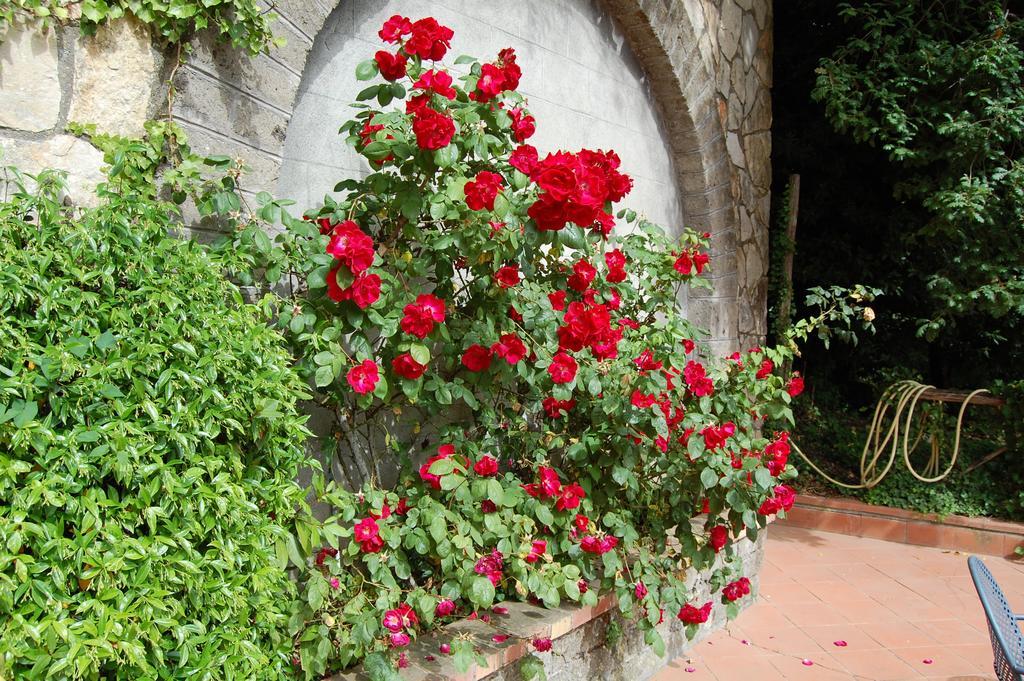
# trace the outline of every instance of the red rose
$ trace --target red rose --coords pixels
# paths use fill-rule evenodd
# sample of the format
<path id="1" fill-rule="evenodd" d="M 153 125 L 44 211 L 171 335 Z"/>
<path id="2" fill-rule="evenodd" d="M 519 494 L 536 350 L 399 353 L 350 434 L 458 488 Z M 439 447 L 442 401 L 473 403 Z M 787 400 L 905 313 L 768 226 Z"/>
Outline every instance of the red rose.
<path id="1" fill-rule="evenodd" d="M 386 80 L 391 81 L 395 81 L 406 76 L 407 58 L 401 54 L 393 54 L 382 50 L 375 53 L 375 60 L 379 67 L 381 76 Z"/>
<path id="2" fill-rule="evenodd" d="M 520 275 L 518 265 L 514 264 L 501 267 L 495 274 L 494 277 L 499 286 L 506 289 L 510 288 L 516 285 L 520 282 Z"/>
<path id="3" fill-rule="evenodd" d="M 709 601 L 698 609 L 692 605 L 686 604 L 677 615 L 678 619 L 687 624 L 701 624 L 707 622 L 713 604 Z"/>
<path id="4" fill-rule="evenodd" d="M 756 379 L 761 380 L 766 378 L 771 375 L 771 374 L 774 369 L 774 365 L 770 359 L 763 360 L 759 369 L 756 373 Z"/>
<path id="5" fill-rule="evenodd" d="M 709 396 L 713 394 L 714 390 L 714 386 L 712 380 L 706 376 L 705 368 L 701 364 L 691 360 L 687 363 L 683 373 L 687 386 L 694 396 L 698 397 Z"/>
<path id="6" fill-rule="evenodd" d="M 509 162 L 512 167 L 527 175 L 531 174 L 537 165 L 539 158 L 537 149 L 531 145 L 521 145 L 514 150 L 510 155 Z"/>
<path id="7" fill-rule="evenodd" d="M 490 211 L 494 209 L 494 203 L 499 190 L 503 185 L 503 178 L 498 174 L 487 171 L 480 171 L 472 181 L 467 182 L 464 188 L 466 204 L 472 210 L 478 211 L 485 209 Z"/>
<path id="8" fill-rule="evenodd" d="M 710 530 L 709 542 L 716 554 L 727 544 L 729 533 L 728 528 L 724 525 L 716 525 Z"/>
<path id="9" fill-rule="evenodd" d="M 596 269 L 588 261 L 582 260 L 575 263 L 573 267 L 574 274 L 568 278 L 568 283 L 569 287 L 582 292 L 589 288 L 597 273 Z"/>
<path id="10" fill-rule="evenodd" d="M 655 371 L 662 368 L 663 364 L 662 362 L 654 360 L 653 353 L 650 349 L 645 349 L 634 361 L 634 363 L 640 372 Z"/>
<path id="11" fill-rule="evenodd" d="M 411 36 L 404 46 L 405 51 L 411 55 L 417 55 L 424 59 L 436 61 L 442 59 L 450 46 L 450 41 L 454 34 L 450 28 L 440 25 L 432 16 L 419 20 L 411 25 Z"/>
<path id="12" fill-rule="evenodd" d="M 474 464 L 473 468 L 476 473 L 481 476 L 492 476 L 498 473 L 498 461 L 487 455 L 485 455 Z"/>
<path id="13" fill-rule="evenodd" d="M 351 300 L 361 309 L 366 309 L 379 299 L 381 288 L 381 280 L 378 275 L 364 273 L 357 276 L 349 287 L 342 289 L 337 282 L 337 266 L 327 274 L 328 295 L 333 301 L 340 302 Z"/>
<path id="14" fill-rule="evenodd" d="M 604 255 L 605 261 L 608 271 L 605 278 L 609 283 L 617 283 L 625 280 L 626 276 L 625 268 L 626 258 L 619 249 L 614 249 Z"/>
<path id="15" fill-rule="evenodd" d="M 638 601 L 642 601 L 648 594 L 648 590 L 646 586 L 640 581 L 635 582 L 634 591 L 635 597 Z"/>
<path id="16" fill-rule="evenodd" d="M 541 559 L 547 550 L 547 544 L 546 540 L 534 540 L 532 543 L 530 552 L 525 559 L 527 563 L 534 563 Z"/>
<path id="17" fill-rule="evenodd" d="M 538 167 L 532 178 L 537 185 L 546 192 L 547 197 L 556 201 L 564 201 L 575 193 L 577 180 L 572 170 L 568 165 L 551 163 L 548 156 L 543 165 Z"/>
<path id="18" fill-rule="evenodd" d="M 788 393 L 791 397 L 798 397 L 804 390 L 804 379 L 797 374 L 794 374 L 787 384 L 786 389 Z"/>
<path id="19" fill-rule="evenodd" d="M 428 107 L 422 107 L 415 112 L 412 126 L 417 140 L 417 145 L 422 149 L 435 150 L 447 147 L 455 133 L 455 127 L 451 118 Z"/>
<path id="20" fill-rule="evenodd" d="M 404 353 L 392 359 L 392 368 L 394 373 L 403 378 L 410 380 L 414 380 L 420 378 L 427 369 L 427 365 L 421 364 L 414 359 L 410 353 Z"/>
<path id="21" fill-rule="evenodd" d="M 577 362 L 570 356 L 564 352 L 559 351 L 553 358 L 551 363 L 547 369 L 554 383 L 559 384 L 569 383 L 574 379 L 578 368 Z"/>
<path id="22" fill-rule="evenodd" d="M 435 615 L 439 617 L 445 617 L 454 613 L 456 608 L 455 603 L 449 599 L 441 599 L 435 607 Z"/>
<path id="23" fill-rule="evenodd" d="M 632 393 L 631 400 L 632 405 L 640 409 L 645 409 L 651 407 L 656 401 L 656 396 L 653 394 L 645 394 L 637 389 Z"/>
<path id="24" fill-rule="evenodd" d="M 519 362 L 526 356 L 527 352 L 525 345 L 517 335 L 509 333 L 501 335 L 498 342 L 491 346 L 491 352 L 509 363 L 513 365 Z"/>
<path id="25" fill-rule="evenodd" d="M 556 510 L 562 511 L 575 509 L 579 507 L 581 501 L 586 495 L 584 490 L 576 481 L 571 484 L 564 487 L 559 498 L 556 503 Z"/>
<path id="26" fill-rule="evenodd" d="M 514 321 L 521 323 L 523 322 L 523 316 L 516 310 L 514 306 L 510 306 L 507 312 L 508 317 Z"/>
<path id="27" fill-rule="evenodd" d="M 348 266 L 353 275 L 357 275 L 371 266 L 375 257 L 374 246 L 372 238 L 363 232 L 354 221 L 348 220 L 336 226 L 325 251 L 342 263 Z"/>
<path id="28" fill-rule="evenodd" d="M 360 364 L 351 368 L 347 373 L 346 379 L 354 391 L 359 394 L 366 394 L 372 392 L 375 388 L 379 380 L 379 370 L 377 364 L 371 360 L 365 360 Z"/>
<path id="29" fill-rule="evenodd" d="M 499 52 L 497 64 L 502 70 L 505 83 L 504 87 L 505 91 L 514 90 L 518 87 L 522 73 L 521 69 L 516 62 L 516 56 L 513 48 L 504 48 Z"/>
<path id="30" fill-rule="evenodd" d="M 548 297 L 553 310 L 558 311 L 564 311 L 566 304 L 566 298 L 567 292 L 561 290 L 548 294 Z"/>
<path id="31" fill-rule="evenodd" d="M 543 638 L 537 638 L 532 641 L 533 646 L 537 652 L 547 652 L 551 650 L 553 645 L 552 643 L 552 639 L 547 637 Z"/>
<path id="32" fill-rule="evenodd" d="M 487 63 L 482 65 L 481 70 L 481 74 L 477 83 L 477 89 L 470 95 L 471 99 L 482 102 L 487 102 L 505 90 L 505 78 L 503 70 L 493 64 Z"/>
<path id="33" fill-rule="evenodd" d="M 422 294 L 417 297 L 416 301 L 405 306 L 403 310 L 405 316 L 400 322 L 400 327 L 404 332 L 422 339 L 433 330 L 435 323 L 442 323 L 445 319 L 445 305 L 444 301 L 430 294 Z"/>
<path id="34" fill-rule="evenodd" d="M 725 586 L 722 591 L 723 596 L 727 601 L 732 602 L 750 593 L 750 584 L 749 579 L 745 577 L 741 577 L 740 579 Z"/>
<path id="35" fill-rule="evenodd" d="M 716 450 L 724 446 L 726 442 L 735 432 L 735 424 L 732 422 L 728 422 L 720 426 L 707 426 L 699 432 L 704 438 L 706 448 L 712 451 Z"/>
<path id="36" fill-rule="evenodd" d="M 565 415 L 575 407 L 575 400 L 557 400 L 553 397 L 547 397 L 542 402 L 542 406 L 547 416 L 553 419 L 561 418 L 564 411 Z"/>
<path id="37" fill-rule="evenodd" d="M 438 71 L 431 69 L 423 73 L 413 86 L 414 88 L 432 91 L 449 100 L 454 100 L 456 96 L 456 92 L 452 86 L 452 79 L 451 75 L 443 71 Z"/>
<path id="38" fill-rule="evenodd" d="M 523 109 L 516 107 L 509 111 L 513 121 L 512 128 L 514 138 L 519 142 L 522 143 L 534 134 L 536 129 L 534 117 L 530 115 Z"/>
<path id="39" fill-rule="evenodd" d="M 399 15 L 395 15 L 386 21 L 382 28 L 378 33 L 381 39 L 389 43 L 396 43 L 400 42 L 402 38 L 412 32 L 412 22 L 407 18 Z"/>
<path id="40" fill-rule="evenodd" d="M 569 220 L 566 210 L 565 203 L 554 199 L 549 194 L 544 193 L 527 209 L 528 216 L 534 220 L 539 231 L 557 231 L 563 229 Z"/>
<path id="41" fill-rule="evenodd" d="M 476 372 L 484 371 L 489 368 L 492 360 L 492 354 L 490 350 L 478 344 L 472 344 L 464 353 L 462 357 L 462 364 L 471 371 Z"/>
<path id="42" fill-rule="evenodd" d="M 685 252 L 677 258 L 673 266 L 676 271 L 683 275 L 690 275 L 692 272 L 693 264 L 688 252 Z"/>

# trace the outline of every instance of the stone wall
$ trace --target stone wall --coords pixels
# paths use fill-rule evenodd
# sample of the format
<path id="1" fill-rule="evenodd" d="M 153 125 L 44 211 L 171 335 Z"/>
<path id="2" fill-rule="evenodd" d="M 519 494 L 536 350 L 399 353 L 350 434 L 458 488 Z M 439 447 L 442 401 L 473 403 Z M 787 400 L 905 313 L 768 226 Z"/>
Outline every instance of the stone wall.
<path id="1" fill-rule="evenodd" d="M 90 202 L 93 188 L 101 179 L 102 154 L 89 143 L 66 132 L 68 122 L 96 123 L 100 131 L 131 136 L 141 134 L 146 120 L 157 116 L 166 103 L 166 89 L 162 84 L 168 76 L 168 61 L 163 53 L 152 46 L 147 28 L 137 21 L 124 19 L 100 28 L 94 36 L 82 37 L 76 25 L 42 34 L 33 30 L 10 30 L 0 38 L 0 165 L 15 165 L 25 172 L 33 173 L 47 167 L 68 171 L 70 198 L 77 202 Z"/>
<path id="2" fill-rule="evenodd" d="M 713 234 L 714 291 L 696 293 L 687 305 L 692 319 L 712 333 L 712 353 L 721 355 L 758 341 L 764 335 L 770 170 L 771 0 L 548 0 L 540 2 L 390 0 L 277 0 L 275 30 L 288 44 L 256 58 L 218 43 L 208 33 L 194 40 L 188 63 L 176 71 L 174 115 L 197 150 L 244 159 L 252 170 L 244 184 L 248 191 L 323 187 L 323 179 L 285 141 L 304 137 L 291 126 L 304 115 L 301 106 L 328 65 L 322 51 L 353 49 L 369 55 L 377 46 L 360 40 L 355 48 L 341 27 L 355 25 L 359 8 L 379 14 L 430 10 L 468 17 L 478 28 L 456 37 L 481 55 L 494 50 L 496 38 L 519 37 L 526 74 L 541 74 L 531 87 L 541 127 L 537 138 L 546 145 L 544 124 L 552 131 L 551 144 L 602 144 L 615 137 L 640 180 L 634 200 L 655 218 L 670 223 L 680 213 L 687 224 Z M 5 162 L 32 172 L 48 165 L 70 171 L 72 199 L 88 201 L 88 188 L 99 179 L 100 153 L 64 130 L 69 121 L 97 123 L 101 130 L 130 134 L 139 132 L 143 121 L 166 110 L 166 81 L 171 60 L 150 45 L 144 26 L 122 19 L 84 39 L 74 24 L 45 36 L 13 29 L 0 39 L 0 148 Z M 345 118 L 345 102 L 331 102 L 337 116 L 323 118 L 322 140 L 335 140 L 337 123 Z M 324 175 L 336 179 L 338 168 L 324 168 Z"/>
<path id="3" fill-rule="evenodd" d="M 613 594 L 605 595 L 594 608 L 565 605 L 553 609 L 517 602 L 502 603 L 507 613 L 491 613 L 489 624 L 478 619 L 457 621 L 427 636 L 417 638 L 407 650 L 410 667 L 402 672 L 403 678 L 420 681 L 447 679 L 462 681 L 485 679 L 489 681 L 519 681 L 522 677 L 520 669 L 524 656 L 534 651 L 529 642 L 537 638 L 552 638 L 553 646 L 549 653 L 536 654 L 543 661 L 548 681 L 644 681 L 655 676 L 670 661 L 684 655 L 696 645 L 727 625 L 724 606 L 715 597 L 711 618 L 698 629 L 694 640 L 686 640 L 684 625 L 670 613 L 665 613 L 665 622 L 657 628 L 666 644 L 666 655 L 660 658 L 644 641 L 642 631 L 619 612 Z M 757 596 L 767 530 L 762 530 L 755 541 L 745 537 L 738 538 L 733 544 L 742 567 L 740 571 L 752 581 L 752 595 L 737 602 L 742 609 L 752 605 Z M 438 653 L 439 644 L 457 639 L 470 640 L 486 662 L 459 673 L 450 659 Z M 712 600 L 703 576 L 691 570 L 686 578 L 695 604 Z M 357 669 L 330 677 L 325 681 L 367 681 L 368 675 Z M 613 623 L 621 633 L 613 643 L 608 640 Z M 494 640 L 494 634 L 506 634 L 507 639 L 498 643 Z"/>

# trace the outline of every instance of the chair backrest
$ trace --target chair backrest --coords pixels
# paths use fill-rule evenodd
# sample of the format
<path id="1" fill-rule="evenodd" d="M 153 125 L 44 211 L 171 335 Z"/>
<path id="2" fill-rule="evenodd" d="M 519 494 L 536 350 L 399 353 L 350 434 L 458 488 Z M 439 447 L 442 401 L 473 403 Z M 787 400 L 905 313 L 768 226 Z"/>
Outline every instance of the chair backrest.
<path id="1" fill-rule="evenodd" d="M 994 669 L 999 681 L 1021 681 L 1024 673 L 1024 639 L 1015 616 L 998 584 L 985 564 L 978 557 L 972 556 L 968 560 L 970 571 L 986 615 L 994 657 Z"/>

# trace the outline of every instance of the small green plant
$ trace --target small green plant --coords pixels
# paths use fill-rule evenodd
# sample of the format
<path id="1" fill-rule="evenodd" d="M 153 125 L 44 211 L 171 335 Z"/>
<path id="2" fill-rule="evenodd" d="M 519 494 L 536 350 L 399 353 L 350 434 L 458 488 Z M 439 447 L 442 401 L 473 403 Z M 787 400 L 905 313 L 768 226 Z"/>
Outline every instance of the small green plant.
<path id="1" fill-rule="evenodd" d="M 294 588 L 285 569 L 288 527 L 304 496 L 294 479 L 304 461 L 305 419 L 295 406 L 305 395 L 280 339 L 196 243 L 170 238 L 174 207 L 134 193 L 120 194 L 113 180 L 100 188 L 101 205 L 81 212 L 60 203 L 61 178 L 42 173 L 32 194 L 15 182 L 14 195 L 0 204 L 0 437 L 0 678 L 281 678 L 292 666 L 284 610 Z"/>

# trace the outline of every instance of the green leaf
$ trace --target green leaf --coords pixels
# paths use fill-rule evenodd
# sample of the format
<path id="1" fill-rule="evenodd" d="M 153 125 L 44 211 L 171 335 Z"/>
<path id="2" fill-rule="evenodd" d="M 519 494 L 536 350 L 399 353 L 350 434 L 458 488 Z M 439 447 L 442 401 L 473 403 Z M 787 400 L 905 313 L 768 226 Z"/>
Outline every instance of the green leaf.
<path id="1" fill-rule="evenodd" d="M 409 349 L 409 352 L 413 359 L 420 364 L 424 365 L 428 364 L 431 358 L 430 350 L 425 345 L 419 344 L 412 344 Z"/>
<path id="2" fill-rule="evenodd" d="M 478 576 L 473 578 L 468 595 L 471 602 L 479 608 L 489 608 L 493 603 L 495 595 L 495 587 L 487 577 Z"/>
<path id="3" fill-rule="evenodd" d="M 705 468 L 701 471 L 700 478 L 705 489 L 711 489 L 718 485 L 719 481 L 719 475 L 713 468 Z"/>
<path id="4" fill-rule="evenodd" d="M 376 61 L 371 59 L 360 62 L 357 66 L 355 72 L 357 79 L 363 81 L 371 79 L 379 73 L 379 67 Z"/>

